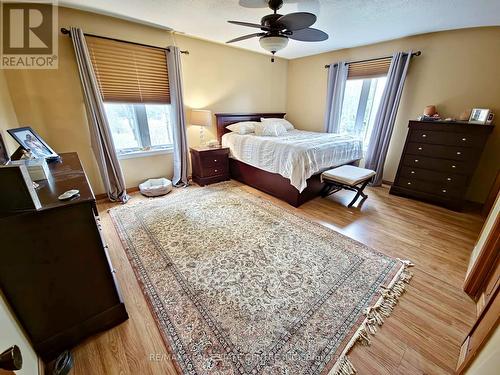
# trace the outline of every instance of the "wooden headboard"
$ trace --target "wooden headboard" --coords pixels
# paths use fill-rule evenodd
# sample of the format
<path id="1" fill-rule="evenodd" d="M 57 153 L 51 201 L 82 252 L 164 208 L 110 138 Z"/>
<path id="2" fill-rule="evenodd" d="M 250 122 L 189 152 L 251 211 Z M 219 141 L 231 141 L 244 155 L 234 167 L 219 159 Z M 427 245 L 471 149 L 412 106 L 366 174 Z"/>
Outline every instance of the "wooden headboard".
<path id="1" fill-rule="evenodd" d="M 217 130 L 217 138 L 220 143 L 221 139 L 224 134 L 230 132 L 225 128 L 228 126 L 235 123 L 245 121 L 260 121 L 260 118 L 284 118 L 285 113 L 219 113 L 215 114 L 216 118 Z"/>

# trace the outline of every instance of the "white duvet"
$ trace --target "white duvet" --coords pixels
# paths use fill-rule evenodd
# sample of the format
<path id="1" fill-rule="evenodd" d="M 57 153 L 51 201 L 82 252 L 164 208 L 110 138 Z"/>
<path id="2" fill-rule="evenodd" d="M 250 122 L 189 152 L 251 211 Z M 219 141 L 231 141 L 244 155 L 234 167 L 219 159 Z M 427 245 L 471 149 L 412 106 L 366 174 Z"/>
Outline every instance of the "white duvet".
<path id="1" fill-rule="evenodd" d="M 286 135 L 277 137 L 263 136 L 257 136 L 253 134 L 242 135 L 231 132 L 222 136 L 222 146 L 230 148 L 230 157 L 266 171 L 279 174 L 289 179 L 291 184 L 301 192 L 306 188 L 308 178 L 329 168 L 345 164 L 362 158 L 362 146 L 361 141 L 347 135 L 302 131 L 297 129 L 288 131 Z"/>

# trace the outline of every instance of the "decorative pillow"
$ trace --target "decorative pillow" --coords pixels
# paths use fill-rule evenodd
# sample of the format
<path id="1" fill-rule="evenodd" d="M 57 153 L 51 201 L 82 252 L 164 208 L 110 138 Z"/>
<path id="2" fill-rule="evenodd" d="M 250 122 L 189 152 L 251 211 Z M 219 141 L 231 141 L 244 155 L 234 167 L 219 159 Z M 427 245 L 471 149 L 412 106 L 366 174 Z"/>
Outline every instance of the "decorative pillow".
<path id="1" fill-rule="evenodd" d="M 259 136 L 274 136 L 274 137 L 286 135 L 287 130 L 286 129 L 283 125 L 283 124 L 275 122 L 269 122 L 267 123 L 259 123 L 255 125 L 255 134 Z"/>
<path id="2" fill-rule="evenodd" d="M 294 128 L 293 124 L 287 120 L 282 118 L 261 118 L 261 122 L 264 123 L 280 123 L 284 126 L 287 131 L 295 129 Z"/>
<path id="3" fill-rule="evenodd" d="M 244 122 L 240 122 L 232 124 L 226 127 L 228 129 L 232 132 L 234 132 L 242 135 L 247 134 L 254 133 L 256 124 L 260 124 L 260 122 L 252 121 L 242 121 Z"/>

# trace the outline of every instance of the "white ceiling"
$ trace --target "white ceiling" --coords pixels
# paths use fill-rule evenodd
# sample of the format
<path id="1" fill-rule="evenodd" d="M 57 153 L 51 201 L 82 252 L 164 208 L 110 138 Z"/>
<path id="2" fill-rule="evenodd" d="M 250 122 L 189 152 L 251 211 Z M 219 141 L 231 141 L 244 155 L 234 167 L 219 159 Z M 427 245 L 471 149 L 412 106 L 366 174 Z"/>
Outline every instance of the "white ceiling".
<path id="1" fill-rule="evenodd" d="M 278 56 L 289 58 L 296 58 L 342 48 L 358 46 L 423 33 L 443 30 L 482 26 L 500 25 L 500 0 L 291 0 L 286 3 L 278 13 L 283 14 L 299 11 L 308 11 L 318 15 L 318 21 L 312 26 L 326 32 L 331 36 L 327 41 L 311 43 L 300 42 L 291 40 L 289 44 Z M 193 36 L 217 42 L 224 42 L 230 39 L 260 31 L 256 29 L 229 24 L 226 20 L 234 20 L 259 23 L 262 16 L 271 13 L 270 8 L 254 8 L 242 7 L 237 0 L 59 0 L 60 5 L 102 13 L 168 28 Z M 260 52 L 265 52 L 259 47 L 258 37 L 234 44 L 240 47 Z M 248 3 L 266 0 L 239 0 Z"/>

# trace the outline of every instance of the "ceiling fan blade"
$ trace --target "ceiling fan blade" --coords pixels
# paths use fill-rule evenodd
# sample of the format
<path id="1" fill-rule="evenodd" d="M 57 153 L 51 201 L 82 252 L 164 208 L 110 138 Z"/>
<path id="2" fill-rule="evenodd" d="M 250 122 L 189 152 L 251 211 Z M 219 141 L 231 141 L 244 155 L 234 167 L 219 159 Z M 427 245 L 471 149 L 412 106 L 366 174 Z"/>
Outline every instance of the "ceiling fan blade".
<path id="1" fill-rule="evenodd" d="M 250 8 L 267 8 L 268 6 L 268 1 L 266 0 L 239 0 L 239 5 L 243 7 Z"/>
<path id="2" fill-rule="evenodd" d="M 258 37 L 266 35 L 266 33 L 254 33 L 252 34 L 251 34 L 243 36 L 227 41 L 226 43 L 231 43 L 241 41 L 247 39 L 253 38 L 254 37 Z"/>
<path id="3" fill-rule="evenodd" d="M 317 18 L 314 14 L 305 12 L 298 12 L 294 13 L 291 13 L 283 16 L 278 19 L 277 22 L 282 25 L 288 30 L 292 31 L 299 30 L 307 28 L 315 23 Z"/>
<path id="4" fill-rule="evenodd" d="M 317 42 L 326 40 L 329 38 L 328 34 L 320 30 L 312 28 L 307 28 L 299 30 L 293 31 L 291 35 L 287 35 L 290 39 L 299 40 L 297 41 L 313 42 Z"/>
<path id="5" fill-rule="evenodd" d="M 269 28 L 265 26 L 258 24 L 245 22 L 237 21 L 228 21 L 228 23 L 229 23 L 242 26 L 251 27 L 257 28 L 265 30 L 269 30 Z"/>

